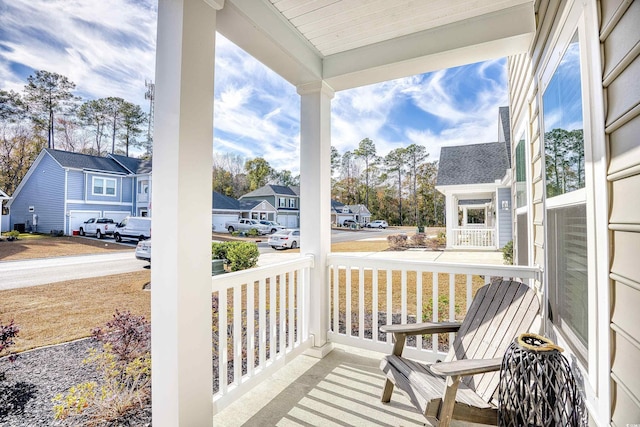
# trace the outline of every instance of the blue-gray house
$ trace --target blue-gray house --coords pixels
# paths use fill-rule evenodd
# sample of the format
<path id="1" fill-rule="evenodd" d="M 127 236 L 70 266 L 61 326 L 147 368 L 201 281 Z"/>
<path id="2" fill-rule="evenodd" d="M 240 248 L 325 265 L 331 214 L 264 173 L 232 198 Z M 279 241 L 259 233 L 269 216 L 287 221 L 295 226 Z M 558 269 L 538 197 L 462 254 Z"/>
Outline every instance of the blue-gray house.
<path id="1" fill-rule="evenodd" d="M 80 225 L 89 218 L 102 216 L 112 218 L 117 221 L 127 216 L 140 214 L 136 198 L 138 191 L 138 182 L 145 180 L 150 183 L 150 166 L 137 159 L 128 160 L 122 156 L 102 157 L 51 149 L 43 149 L 36 159 L 19 185 L 8 204 L 10 211 L 10 228 L 49 233 L 53 230 L 60 230 L 69 235 L 78 230 Z M 150 196 L 148 187 L 146 197 Z"/>

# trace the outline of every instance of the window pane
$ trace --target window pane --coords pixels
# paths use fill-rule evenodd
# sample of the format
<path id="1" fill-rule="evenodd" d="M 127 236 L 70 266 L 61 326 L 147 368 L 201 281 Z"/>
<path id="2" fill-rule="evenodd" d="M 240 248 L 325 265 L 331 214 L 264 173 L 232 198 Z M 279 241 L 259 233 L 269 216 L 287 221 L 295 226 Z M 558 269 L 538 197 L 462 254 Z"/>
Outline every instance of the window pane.
<path id="1" fill-rule="evenodd" d="M 562 329 L 568 329 L 586 347 L 588 339 L 588 298 L 587 279 L 588 275 L 587 248 L 586 204 L 575 205 L 547 210 L 549 263 L 549 284 L 553 321 L 557 325 Z"/>
<path id="2" fill-rule="evenodd" d="M 580 72 L 580 52 L 577 32 L 568 47 L 543 96 L 543 109 L 545 157 L 546 185 L 547 197 L 552 197 L 585 187 L 584 170 L 584 153 L 582 103 Z"/>
<path id="3" fill-rule="evenodd" d="M 526 205 L 526 166 L 525 145 L 524 136 L 522 136 L 517 144 L 515 153 L 516 157 L 516 178 L 515 182 L 516 188 L 516 207 L 521 207 Z"/>
<path id="4" fill-rule="evenodd" d="M 106 194 L 109 195 L 115 195 L 116 180 L 106 180 Z"/>
<path id="5" fill-rule="evenodd" d="M 94 186 L 93 193 L 96 194 L 103 194 L 104 188 L 104 183 L 103 179 L 94 179 Z"/>

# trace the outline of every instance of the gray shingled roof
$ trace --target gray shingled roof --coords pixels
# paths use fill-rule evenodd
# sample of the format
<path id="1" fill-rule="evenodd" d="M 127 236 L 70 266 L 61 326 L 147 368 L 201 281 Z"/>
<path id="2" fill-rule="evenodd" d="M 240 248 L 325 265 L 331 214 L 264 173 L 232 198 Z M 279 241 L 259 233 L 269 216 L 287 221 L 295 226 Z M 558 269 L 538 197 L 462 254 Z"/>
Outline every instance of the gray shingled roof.
<path id="1" fill-rule="evenodd" d="M 77 169 L 86 169 L 105 172 L 123 174 L 128 174 L 129 171 L 113 159 L 111 158 L 76 153 L 46 148 L 44 150 L 50 155 L 63 167 Z"/>
<path id="2" fill-rule="evenodd" d="M 509 163 L 509 167 L 511 167 L 511 155 L 510 122 L 510 118 L 509 107 L 499 107 L 499 114 L 504 136 L 505 138 L 507 154 L 507 158 Z"/>
<path id="3" fill-rule="evenodd" d="M 140 159 L 119 155 L 113 154 L 109 155 L 132 173 L 134 174 L 151 173 L 152 168 L 152 164 L 151 160 Z"/>
<path id="4" fill-rule="evenodd" d="M 437 180 L 436 186 L 469 184 L 492 183 L 503 178 L 509 166 L 505 143 L 499 142 L 445 147 L 441 149 Z"/>
<path id="5" fill-rule="evenodd" d="M 240 206 L 240 202 L 234 198 L 227 196 L 213 190 L 212 196 L 213 194 L 212 201 L 212 209 L 217 210 L 233 210 L 237 211 L 241 210 Z"/>
<path id="6" fill-rule="evenodd" d="M 277 185 L 268 184 L 264 186 L 246 194 L 241 196 L 240 199 L 247 197 L 261 197 L 277 195 L 298 196 L 290 187 Z"/>

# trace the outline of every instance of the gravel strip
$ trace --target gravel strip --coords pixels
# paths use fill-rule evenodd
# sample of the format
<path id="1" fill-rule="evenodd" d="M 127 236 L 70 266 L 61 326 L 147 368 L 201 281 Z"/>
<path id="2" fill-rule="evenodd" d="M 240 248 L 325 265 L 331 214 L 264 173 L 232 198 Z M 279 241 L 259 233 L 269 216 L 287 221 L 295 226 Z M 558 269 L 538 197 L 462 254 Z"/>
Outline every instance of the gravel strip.
<path id="1" fill-rule="evenodd" d="M 65 394 L 71 386 L 84 382 L 99 380 L 99 376 L 91 365 L 86 365 L 81 362 L 87 357 L 89 348 L 100 346 L 90 338 L 54 346 L 41 348 L 19 354 L 15 362 L 11 363 L 7 358 L 0 359 L 0 372 L 5 372 L 5 378 L 0 377 L 0 427 L 60 426 L 69 424 L 54 421 L 52 399 L 59 393 Z M 115 422 L 98 423 L 100 427 L 125 426 L 151 426 L 151 407 L 150 402 L 147 406 Z M 365 314 L 364 334 L 367 339 L 371 339 L 373 318 L 370 312 Z M 215 353 L 212 360 L 214 369 L 213 388 L 214 393 L 219 390 L 218 373 L 218 357 Z M 351 335 L 357 336 L 359 327 L 357 313 L 353 313 Z M 232 383 L 234 374 L 233 360 L 228 360 L 228 383 Z M 340 332 L 345 333 L 344 313 L 341 313 L 339 321 Z M 440 351 L 447 351 L 446 334 L 441 334 L 445 341 L 439 343 Z M 386 324 L 385 313 L 379 313 L 378 326 Z M 244 375 L 247 371 L 246 354 L 243 358 L 241 371 Z M 428 338 L 423 340 L 423 348 L 429 349 L 432 341 Z M 415 337 L 409 337 L 407 346 L 415 346 Z M 276 348 L 280 345 L 279 327 L 277 327 Z M 74 425 L 84 425 L 83 420 L 77 416 Z M 400 316 L 394 314 L 392 323 L 400 323 Z M 379 340 L 386 341 L 386 334 L 379 332 Z M 415 324 L 415 318 L 410 317 L 407 322 Z M 243 341 L 246 346 L 246 332 L 245 325 Z M 228 337 L 233 335 L 232 329 L 227 329 Z M 270 355 L 271 347 L 267 346 L 267 359 Z M 218 337 L 214 334 L 214 342 Z M 269 330 L 268 319 L 266 327 Z"/>
<path id="2" fill-rule="evenodd" d="M 93 367 L 82 363 L 88 354 L 87 350 L 91 347 L 96 347 L 96 343 L 89 338 L 60 345 L 41 348 L 19 354 L 15 362 L 11 363 L 6 358 L 0 359 L 0 371 L 5 373 L 4 380 L 0 382 L 0 426 L 14 427 L 51 426 L 59 426 L 66 424 L 54 421 L 52 400 L 57 394 L 66 393 L 71 386 L 88 381 L 96 381 L 99 377 Z M 125 420 L 120 420 L 116 423 L 103 423 L 98 425 L 109 426 L 149 426 L 151 418 L 151 410 L 150 406 L 133 414 Z M 81 419 L 78 424 L 82 425 Z"/>

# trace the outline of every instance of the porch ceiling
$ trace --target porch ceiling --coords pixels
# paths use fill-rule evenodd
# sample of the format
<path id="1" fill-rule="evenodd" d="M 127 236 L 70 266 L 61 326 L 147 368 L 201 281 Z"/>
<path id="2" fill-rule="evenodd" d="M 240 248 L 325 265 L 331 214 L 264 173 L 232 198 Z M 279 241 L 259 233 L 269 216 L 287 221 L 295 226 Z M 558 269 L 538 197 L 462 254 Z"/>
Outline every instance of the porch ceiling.
<path id="1" fill-rule="evenodd" d="M 399 0 L 391 2 L 387 0 L 226 0 L 217 17 L 217 30 L 226 37 L 296 86 L 323 79 L 335 90 L 339 90 L 519 53 L 527 50 L 535 29 L 533 0 L 502 0 L 489 2 L 474 0 Z"/>

